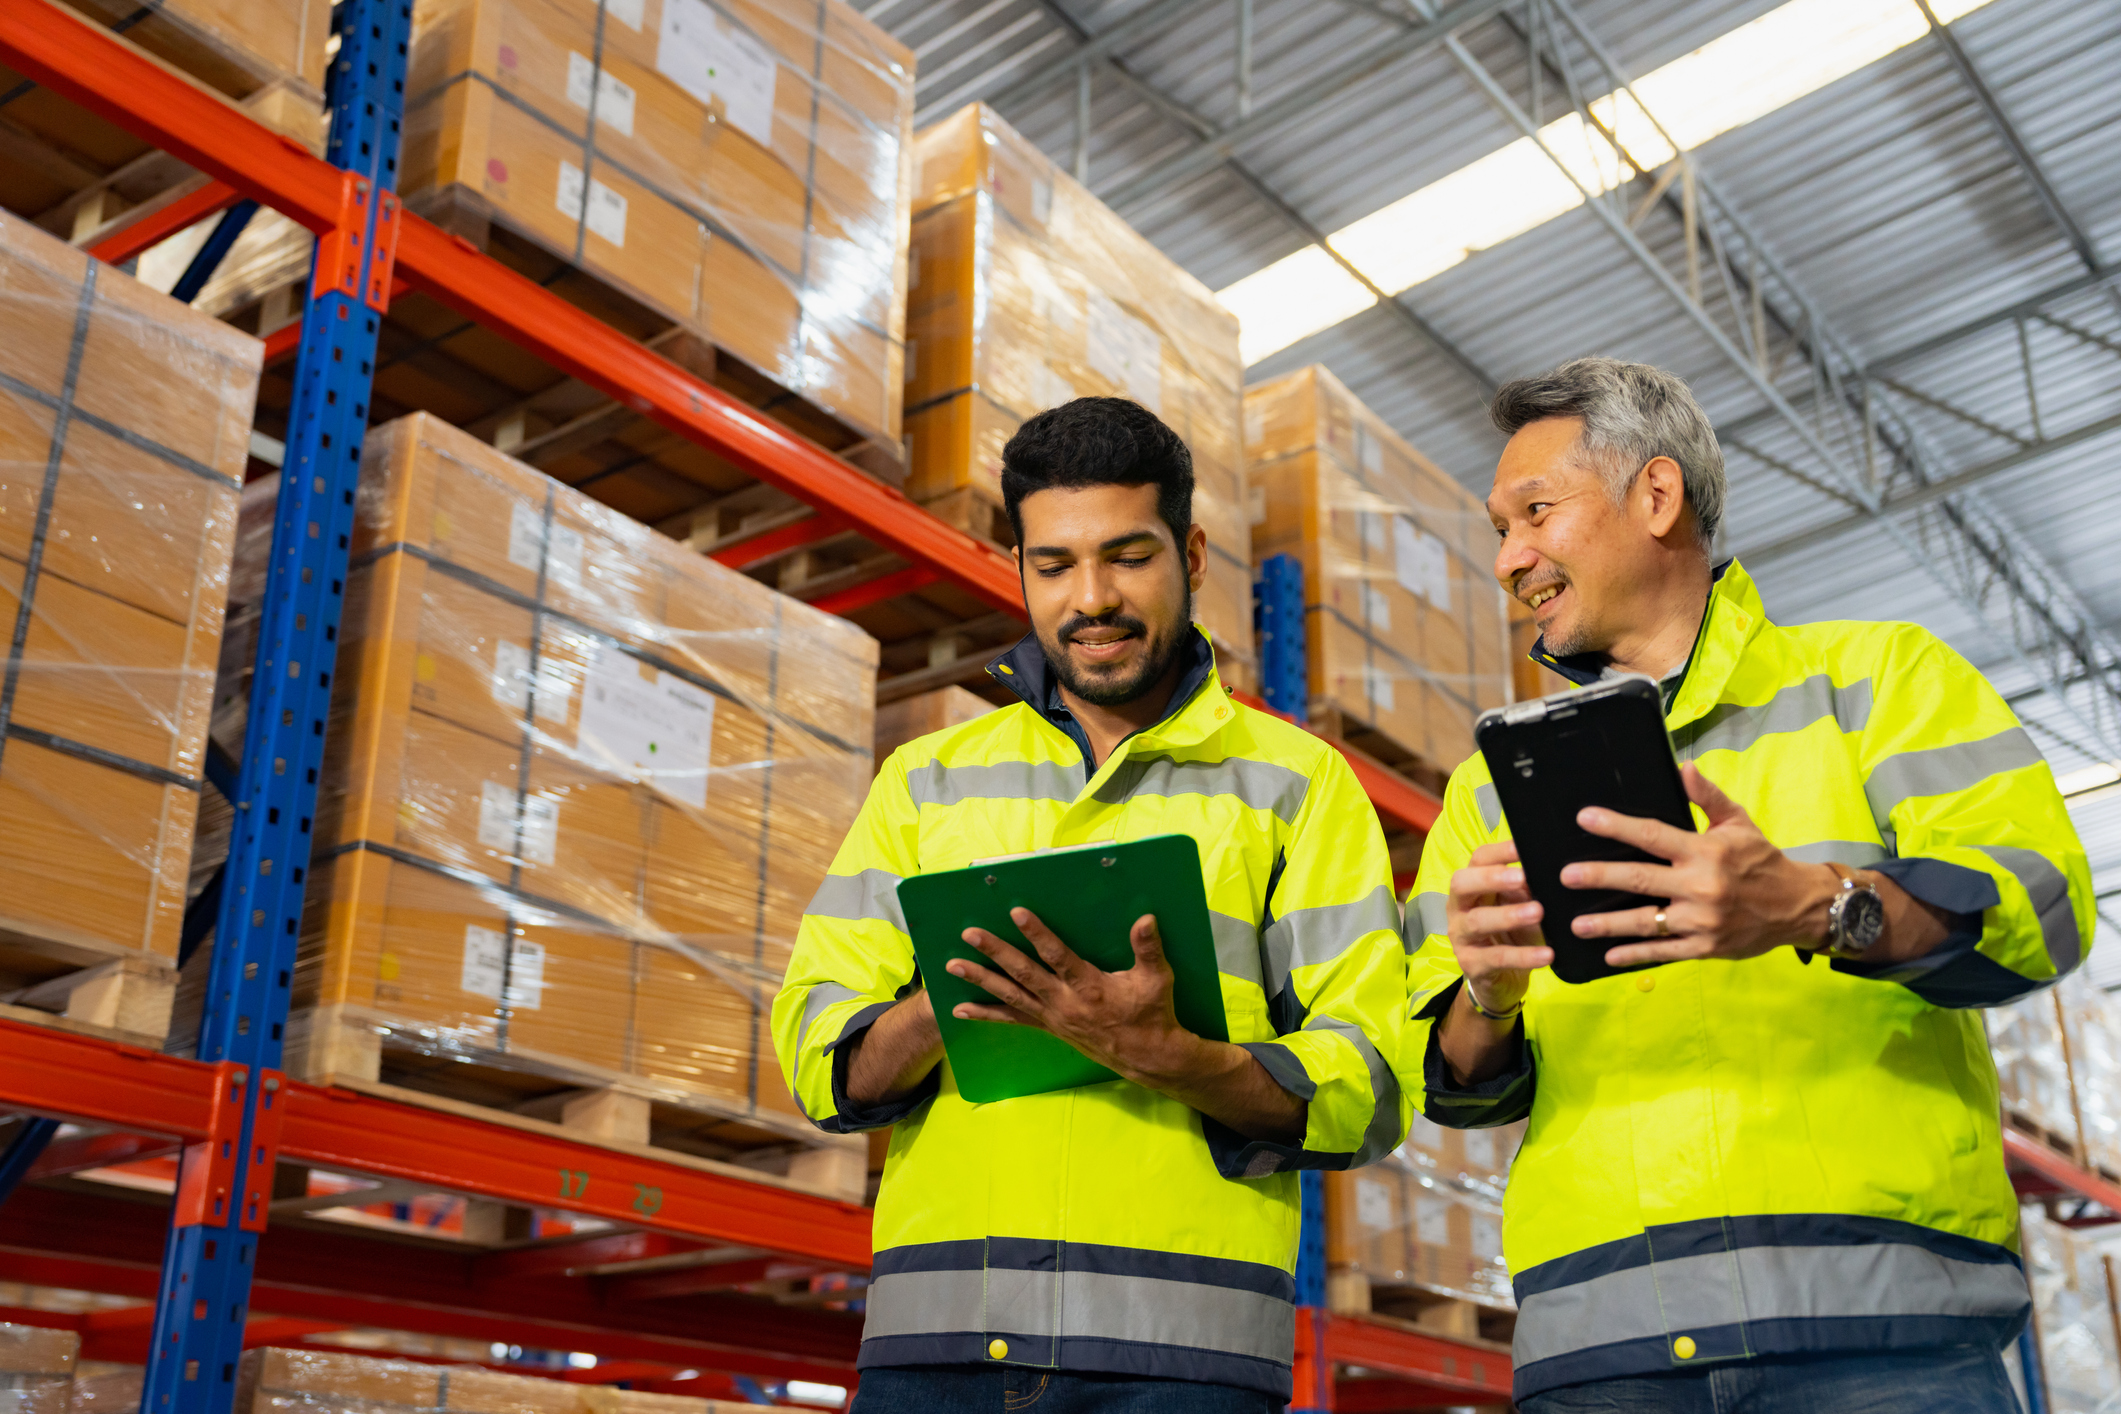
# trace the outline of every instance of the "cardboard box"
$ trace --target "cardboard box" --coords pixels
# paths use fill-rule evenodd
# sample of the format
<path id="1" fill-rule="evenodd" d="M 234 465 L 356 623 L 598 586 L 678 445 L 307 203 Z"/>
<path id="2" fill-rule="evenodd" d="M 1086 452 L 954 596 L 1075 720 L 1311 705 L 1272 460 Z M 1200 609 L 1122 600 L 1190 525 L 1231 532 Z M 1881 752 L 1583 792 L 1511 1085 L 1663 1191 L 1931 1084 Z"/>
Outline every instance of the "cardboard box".
<path id="1" fill-rule="evenodd" d="M 1406 1286 L 1485 1305 L 1507 1307 L 1513 1304 L 1501 1244 L 1501 1211 L 1497 1202 L 1439 1179 L 1396 1155 L 1366 1168 L 1326 1174 L 1327 1258 L 1332 1271 L 1362 1273 L 1371 1288 Z"/>
<path id="2" fill-rule="evenodd" d="M 15 1414 L 66 1414 L 80 1341 L 78 1332 L 14 1324 L 0 1324 L 0 1408 Z"/>
<path id="3" fill-rule="evenodd" d="M 699 556 L 423 414 L 375 430 L 368 440 L 295 1005 L 328 1010 L 425 1050 L 711 1101 L 718 1112 L 800 1120 L 780 1088 L 763 1023 L 801 915 L 859 807 L 869 772 L 877 646 L 865 633 Z M 227 661 L 223 696 L 234 706 L 247 658 Z"/>
<path id="4" fill-rule="evenodd" d="M 11 390 L 0 402 L 0 460 L 26 473 L 0 483 L 0 621 L 24 626 L 19 655 L 0 659 L 0 931 L 9 973 L 35 974 L 34 956 L 51 960 L 45 975 L 124 954 L 176 956 L 240 489 L 261 358 L 259 345 L 11 217 L 0 216 L 0 318 L 9 330 L 0 363 Z"/>
<path id="5" fill-rule="evenodd" d="M 467 1365 L 442 1366 L 337 1352 L 262 1348 L 245 1352 L 237 1377 L 236 1414 L 477 1414 L 735 1414 L 744 1405 L 513 1374 Z"/>
<path id="6" fill-rule="evenodd" d="M 160 0 L 147 8 L 133 0 L 62 0 L 71 8 L 99 23 L 120 30 L 128 40 L 223 93 L 242 98 L 277 78 L 297 79 L 321 101 L 328 61 L 332 0 Z"/>
<path id="7" fill-rule="evenodd" d="M 1364 407 L 1324 368 L 1312 366 L 1246 391 L 1245 421 L 1248 473 L 1255 511 L 1251 542 L 1255 563 L 1277 553 L 1295 556 L 1304 566 L 1307 644 L 1313 719 L 1329 712 L 1382 735 L 1438 772 L 1448 772 L 1473 753 L 1472 725 L 1479 712 L 1511 700 L 1506 600 L 1492 577 L 1493 530 L 1478 499 L 1421 456 Z"/>
<path id="8" fill-rule="evenodd" d="M 1249 538 L 1239 413 L 1242 372 L 1236 319 L 1207 290 L 984 106 L 973 104 L 920 132 L 913 230 L 914 272 L 908 295 L 906 393 L 911 464 L 907 492 L 923 502 L 966 491 L 999 505 L 1000 450 L 1025 418 L 1079 396 L 1125 396 L 1153 410 L 1183 438 L 1194 456 L 1196 521 L 1207 529 L 1210 548 L 1208 583 L 1196 600 L 1196 618 L 1211 632 L 1225 683 L 1247 691 L 1254 686 Z"/>
<path id="9" fill-rule="evenodd" d="M 415 9 L 401 188 L 415 208 L 438 212 L 454 206 L 503 223 L 667 315 L 782 385 L 895 448 L 900 438 L 913 55 L 840 1 L 758 0 L 713 9 L 703 0 L 639 0 L 630 7 L 587 0 L 421 0 Z"/>
<path id="10" fill-rule="evenodd" d="M 962 687 L 950 686 L 880 706 L 876 711 L 875 759 L 879 766 L 896 749 L 907 742 L 975 719 L 997 709 L 996 705 Z"/>

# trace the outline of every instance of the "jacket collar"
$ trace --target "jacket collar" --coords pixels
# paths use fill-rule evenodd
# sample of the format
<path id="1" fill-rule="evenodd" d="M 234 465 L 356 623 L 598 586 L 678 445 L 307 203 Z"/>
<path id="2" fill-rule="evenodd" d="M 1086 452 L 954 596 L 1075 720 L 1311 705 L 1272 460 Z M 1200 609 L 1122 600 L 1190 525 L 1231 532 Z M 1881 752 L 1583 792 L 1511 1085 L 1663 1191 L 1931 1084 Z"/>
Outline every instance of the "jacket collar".
<path id="1" fill-rule="evenodd" d="M 1767 621 L 1755 582 L 1734 558 L 1715 566 L 1707 610 L 1679 684 L 1666 703 L 1668 727 L 1677 727 L 1704 715 L 1719 699 L 1723 689 L 1751 641 Z M 1608 663 L 1604 654 L 1588 653 L 1558 658 L 1546 652 L 1542 635 L 1528 656 L 1570 681 L 1583 686 L 1598 680 Z"/>
<path id="2" fill-rule="evenodd" d="M 1205 632 L 1196 625 L 1183 646 L 1183 672 L 1164 716 L 1157 724 L 1127 737 L 1126 741 L 1150 735 L 1171 744 L 1191 744 L 1206 737 L 1229 717 L 1225 691 L 1217 674 L 1212 646 Z M 1028 633 L 987 668 L 989 675 L 1020 697 L 1037 714 L 1075 743 L 1087 764 L 1090 756 L 1086 735 L 1062 702 L 1059 680 L 1034 633 Z"/>

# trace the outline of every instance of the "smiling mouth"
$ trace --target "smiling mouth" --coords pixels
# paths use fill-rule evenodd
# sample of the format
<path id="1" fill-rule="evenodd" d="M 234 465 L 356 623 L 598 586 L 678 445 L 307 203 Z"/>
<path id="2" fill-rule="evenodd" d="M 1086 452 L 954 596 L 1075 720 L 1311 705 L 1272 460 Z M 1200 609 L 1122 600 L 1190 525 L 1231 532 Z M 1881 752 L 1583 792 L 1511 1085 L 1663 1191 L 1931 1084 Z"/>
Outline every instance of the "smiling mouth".
<path id="1" fill-rule="evenodd" d="M 1138 636 L 1134 633 L 1128 632 L 1109 639 L 1089 639 L 1079 636 L 1069 639 L 1070 645 L 1079 655 L 1092 661 L 1107 661 L 1120 655 Z"/>
<path id="2" fill-rule="evenodd" d="M 1524 602 L 1535 612 L 1556 597 L 1566 588 L 1566 584 L 1556 583 L 1540 588 L 1524 598 Z"/>

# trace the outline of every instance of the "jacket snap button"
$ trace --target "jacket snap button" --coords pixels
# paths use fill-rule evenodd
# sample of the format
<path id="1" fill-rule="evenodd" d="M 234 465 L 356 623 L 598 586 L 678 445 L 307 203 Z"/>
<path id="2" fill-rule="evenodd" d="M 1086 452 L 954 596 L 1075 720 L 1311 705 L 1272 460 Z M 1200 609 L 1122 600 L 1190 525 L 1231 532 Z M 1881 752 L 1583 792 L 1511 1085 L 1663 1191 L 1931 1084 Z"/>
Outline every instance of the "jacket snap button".
<path id="1" fill-rule="evenodd" d="M 995 1339 L 989 1344 L 988 1353 L 992 1359 L 1001 1360 L 1007 1357 L 1009 1348 L 1005 1340 Z M 1688 1353 L 1691 1353 L 1691 1342 L 1688 1342 Z"/>
<path id="2" fill-rule="evenodd" d="M 1675 1355 L 1681 1359 L 1689 1359 L 1695 1354 L 1697 1347 L 1695 1342 L 1691 1337 L 1681 1336 L 1674 1341 L 1673 1348 Z"/>
<path id="3" fill-rule="evenodd" d="M 1634 984 L 1637 990 L 1646 993 L 1654 990 L 1656 983 L 1654 977 L 1647 975 L 1639 975 L 1636 979 Z"/>

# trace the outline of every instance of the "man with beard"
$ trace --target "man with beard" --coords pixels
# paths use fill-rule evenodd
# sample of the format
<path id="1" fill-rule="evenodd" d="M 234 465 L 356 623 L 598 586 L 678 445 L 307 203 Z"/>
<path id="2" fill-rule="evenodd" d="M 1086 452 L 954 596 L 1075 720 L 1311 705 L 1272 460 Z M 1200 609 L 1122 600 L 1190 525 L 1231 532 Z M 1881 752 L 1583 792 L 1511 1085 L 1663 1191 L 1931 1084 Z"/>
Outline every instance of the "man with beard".
<path id="1" fill-rule="evenodd" d="M 1190 608 L 1205 571 L 1206 535 L 1191 519 L 1192 460 L 1182 441 L 1150 412 L 1122 398 L 1083 398 L 1029 419 L 1004 450 L 1003 484 L 1032 631 L 989 669 L 1021 702 L 903 746 L 883 764 L 864 808 L 805 917 L 773 1020 L 784 1076 L 808 1117 L 831 1133 L 894 1126 L 878 1202 L 857 1411 L 1149 1411 L 1166 1414 L 1281 1410 L 1290 1398 L 1300 1171 L 1368 1164 L 1399 1144 L 1409 1117 L 1394 1071 L 1405 1010 L 1405 971 L 1388 856 L 1376 817 L 1344 760 L 1315 736 L 1231 699 Z M 958 1095 L 895 897 L 899 879 L 1013 853 L 1170 833 L 1191 834 L 1199 848 L 1231 1041 L 1208 1041 L 1179 1027 L 1154 917 L 1108 921 L 1132 941 L 1134 966 L 1110 974 L 1087 965 L 1023 909 L 1014 918 L 1051 970 L 977 929 L 965 935 L 994 965 L 950 964 L 1000 1004 L 959 1006 L 957 1016 L 1046 1029 L 1123 1079 L 976 1106 Z"/>
<path id="2" fill-rule="evenodd" d="M 1544 638 L 1532 656 L 1582 684 L 1621 671 L 1658 679 L 1698 831 L 1584 808 L 1582 829 L 1636 845 L 1662 862 L 1569 864 L 1563 886 L 1622 890 L 1669 902 L 1575 919 L 1612 966 L 1660 965 L 1575 986 L 1559 981 L 1483 758 L 1454 773 L 1407 908 L 1413 1009 L 1405 1073 L 1430 1119 L 1465 1129 L 1531 1119 L 1507 1183 L 1504 1246 L 1518 1301 L 1514 1396 L 1526 1414 L 1584 1411 L 1991 1411 L 2017 1408 L 1999 1354 L 2031 1309 L 2018 1250 L 2018 1204 L 2002 1158 L 1996 1075 L 1978 1009 L 2028 996 L 2078 966 L 2092 939 L 2094 908 L 2087 860 L 2047 765 L 2000 696 L 1968 663 L 1920 627 L 1890 622 L 1771 623 L 1745 570 L 1710 556 L 1725 500 L 1722 459 L 1711 424 L 1682 381 L 1656 368 L 1591 357 L 1499 389 L 1491 413 L 1507 437 L 1487 504 L 1499 541 L 1497 579 L 1533 611 Z"/>

